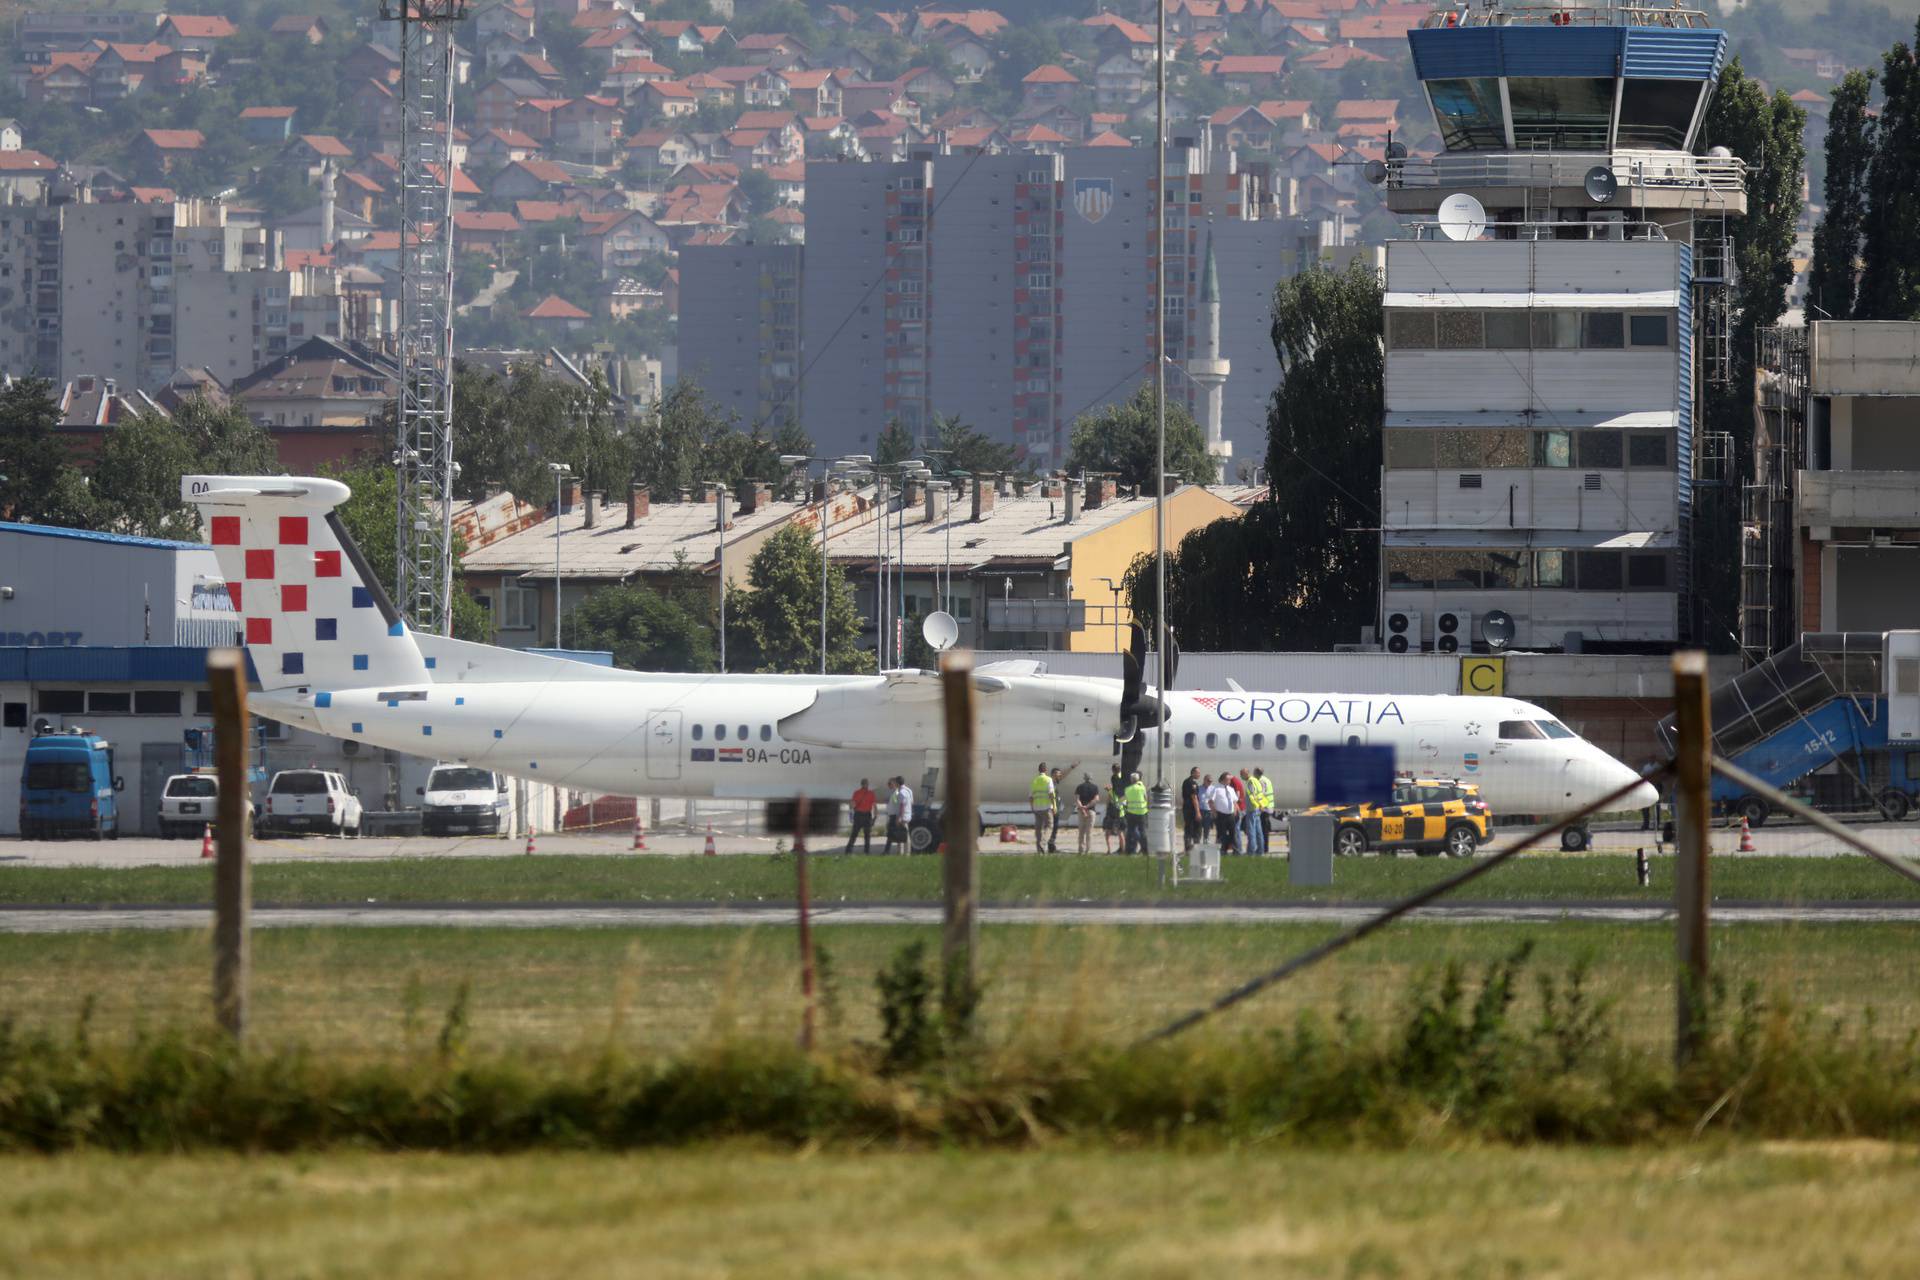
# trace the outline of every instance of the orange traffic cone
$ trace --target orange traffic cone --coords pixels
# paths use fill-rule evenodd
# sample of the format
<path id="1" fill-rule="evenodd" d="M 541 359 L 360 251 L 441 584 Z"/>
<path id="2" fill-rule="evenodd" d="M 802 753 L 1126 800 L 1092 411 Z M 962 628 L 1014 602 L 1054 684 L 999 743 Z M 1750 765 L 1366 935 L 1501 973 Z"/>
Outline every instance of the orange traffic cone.
<path id="1" fill-rule="evenodd" d="M 1757 851 L 1752 838 L 1748 820 L 1743 814 L 1741 822 L 1740 840 L 1737 851 L 1744 853 L 1752 853 Z"/>
<path id="2" fill-rule="evenodd" d="M 643 824 L 637 800 L 636 803 L 633 830 L 632 851 L 646 851 Z"/>
<path id="3" fill-rule="evenodd" d="M 716 856 L 716 849 L 712 826 L 709 824 L 707 829 L 703 852 L 703 856 Z"/>
<path id="4" fill-rule="evenodd" d="M 203 831 L 203 840 L 200 855 L 201 859 L 214 859 L 215 851 L 211 824 L 205 824 Z"/>
<path id="5" fill-rule="evenodd" d="M 536 854 L 536 847 L 534 829 L 529 825 L 524 853 L 530 856 Z"/>

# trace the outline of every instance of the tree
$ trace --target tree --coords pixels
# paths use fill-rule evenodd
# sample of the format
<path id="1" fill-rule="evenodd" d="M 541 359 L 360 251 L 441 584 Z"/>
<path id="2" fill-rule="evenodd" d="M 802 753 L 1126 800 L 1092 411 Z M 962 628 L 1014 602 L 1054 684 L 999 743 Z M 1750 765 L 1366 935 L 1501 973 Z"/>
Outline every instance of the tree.
<path id="1" fill-rule="evenodd" d="M 576 648 L 611 651 L 616 666 L 634 670 L 682 672 L 716 671 L 714 622 L 710 605 L 695 576 L 688 572 L 686 582 L 663 590 L 650 586 L 614 586 L 591 591 L 568 615 L 568 635 Z"/>
<path id="2" fill-rule="evenodd" d="M 1736 484 L 1706 496 L 1695 522 L 1692 629 L 1717 648 L 1727 648 L 1737 630 L 1739 504 L 1728 499 L 1754 478 L 1753 407 L 1758 330 L 1776 324 L 1785 311 L 1794 270 L 1792 258 L 1795 231 L 1802 208 L 1805 114 L 1782 90 L 1768 96 L 1761 84 L 1746 75 L 1737 56 L 1724 70 L 1702 125 L 1700 147 L 1725 146 L 1747 162 L 1747 211 L 1735 227 L 1733 256 L 1738 278 L 1731 297 L 1730 366 L 1726 382 L 1706 384 L 1701 417 L 1705 431 L 1729 436 L 1737 470 Z"/>
<path id="3" fill-rule="evenodd" d="M 93 469 L 91 490 L 96 501 L 95 518 L 102 527 L 119 532 L 160 538 L 197 539 L 200 535 L 198 515 L 180 500 L 180 477 L 200 470 L 183 433 L 163 414 L 143 413 L 114 427 L 106 435 Z"/>
<path id="4" fill-rule="evenodd" d="M 1914 249 L 1920 242 L 1920 65 L 1916 64 L 1914 48 L 1897 41 L 1883 56 L 1883 101 L 1875 136 L 1876 147 L 1868 178 L 1868 204 L 1864 229 L 1863 268 L 1856 312 L 1858 319 L 1905 320 L 1920 317 L 1920 256 Z M 1920 48 L 1920 23 L 1916 23 L 1915 46 Z"/>
<path id="5" fill-rule="evenodd" d="M 92 503 L 83 478 L 69 463 L 66 448 L 58 434 L 61 415 L 49 381 L 22 377 L 0 391 L 0 477 L 0 515 L 15 521 L 79 528 L 92 527 Z"/>
<path id="6" fill-rule="evenodd" d="M 1121 482 L 1151 492 L 1155 487 L 1156 457 L 1156 401 L 1153 386 L 1143 384 L 1128 402 L 1110 405 L 1081 416 L 1072 425 L 1068 463 L 1070 471 L 1116 474 Z M 1206 451 L 1204 433 L 1182 404 L 1170 401 L 1166 410 L 1166 470 L 1187 483 L 1212 484 L 1217 476 L 1216 460 Z"/>
<path id="7" fill-rule="evenodd" d="M 740 194 L 746 202 L 749 213 L 758 216 L 770 213 L 778 204 L 775 185 L 769 173 L 765 169 L 749 168 L 740 170 L 737 186 Z"/>
<path id="8" fill-rule="evenodd" d="M 1189 649 L 1319 649 L 1354 638 L 1374 616 L 1377 599 L 1377 495 L 1384 407 L 1380 284 L 1369 266 L 1358 260 L 1342 274 L 1315 268 L 1276 286 L 1271 334 L 1283 377 L 1270 402 L 1268 425 L 1270 494 L 1237 519 L 1223 519 L 1188 533 L 1169 560 L 1167 619 Z M 1153 557 L 1141 556 L 1129 571 L 1126 588 L 1135 616 L 1148 626 L 1155 616 Z"/>
<path id="9" fill-rule="evenodd" d="M 1830 120 L 1825 142 L 1824 217 L 1815 232 L 1808 298 L 1827 317 L 1846 320 L 1854 315 L 1860 249 L 1865 230 L 1868 177 L 1874 150 L 1874 119 L 1866 112 L 1874 75 L 1870 71 L 1850 70 L 1834 93 Z"/>
<path id="10" fill-rule="evenodd" d="M 957 415 L 935 417 L 934 431 L 945 469 L 975 475 L 1013 472 L 1021 467 L 1014 445 L 996 440 L 961 421 Z"/>
<path id="11" fill-rule="evenodd" d="M 357 467 L 335 470 L 330 474 L 350 487 L 350 496 L 335 512 L 364 558 L 375 580 L 392 595 L 397 579 L 397 480 L 393 468 L 379 463 L 366 463 Z M 452 632 L 455 638 L 485 643 L 492 640 L 492 620 L 487 610 L 463 587 L 459 566 L 465 547 L 456 532 L 454 549 L 455 579 L 452 595 Z"/>
<path id="12" fill-rule="evenodd" d="M 819 610 L 821 582 L 821 549 L 809 529 L 789 523 L 767 538 L 748 564 L 748 589 L 732 588 L 727 593 L 729 632 L 740 658 L 735 667 L 768 673 L 802 673 L 820 670 Z M 830 672 L 855 673 L 872 670 L 872 654 L 858 647 L 860 619 L 855 607 L 853 590 L 842 570 L 828 568 L 828 613 L 827 668 Z"/>
<path id="13" fill-rule="evenodd" d="M 915 443 L 912 434 L 897 421 L 890 421 L 882 431 L 876 443 L 874 457 L 876 464 L 890 465 L 911 459 L 914 455 Z"/>

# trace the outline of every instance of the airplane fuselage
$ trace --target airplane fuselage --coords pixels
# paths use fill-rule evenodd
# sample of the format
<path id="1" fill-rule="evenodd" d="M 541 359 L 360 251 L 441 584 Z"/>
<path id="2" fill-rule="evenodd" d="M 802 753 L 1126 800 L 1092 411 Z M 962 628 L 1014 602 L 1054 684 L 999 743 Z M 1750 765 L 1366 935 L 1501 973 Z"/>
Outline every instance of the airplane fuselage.
<path id="1" fill-rule="evenodd" d="M 873 677 L 673 676 L 607 672 L 609 679 L 451 684 L 257 695 L 260 712 L 328 734 L 588 791 L 668 797 L 845 797 L 860 780 L 902 775 L 919 792 L 923 777 L 942 768 L 937 702 L 919 704 L 917 713 L 854 718 L 827 733 L 803 717 L 826 693 L 872 687 Z M 1560 727 L 1548 711 L 1512 698 L 1238 691 L 1170 692 L 1162 735 L 1166 777 L 1175 784 L 1194 766 L 1209 774 L 1258 766 L 1274 781 L 1276 805 L 1287 810 L 1313 803 L 1313 748 L 1319 744 L 1359 743 L 1392 746 L 1397 769 L 1475 783 L 1497 813 L 1559 813 L 1577 807 L 1625 781 L 1625 766 Z M 1043 710 L 996 715 L 992 698 L 982 699 L 977 783 L 982 803 L 1020 803 L 1041 762 L 1104 784 L 1116 756 L 1110 734 L 1120 693 L 1119 681 L 1027 675 L 1020 683 L 1054 690 Z M 1151 784 L 1158 770 L 1151 728 L 1140 771 Z"/>

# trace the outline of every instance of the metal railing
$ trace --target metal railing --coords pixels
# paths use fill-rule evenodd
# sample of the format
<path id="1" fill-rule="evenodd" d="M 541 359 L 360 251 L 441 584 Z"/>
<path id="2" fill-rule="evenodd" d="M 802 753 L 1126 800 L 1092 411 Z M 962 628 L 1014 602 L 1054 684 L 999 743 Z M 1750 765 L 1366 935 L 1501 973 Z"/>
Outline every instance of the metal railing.
<path id="1" fill-rule="evenodd" d="M 1682 152 L 1563 152 L 1543 153 L 1475 151 L 1424 157 L 1408 156 L 1387 161 L 1387 186 L 1391 189 L 1558 186 L 1579 188 L 1592 168 L 1603 166 L 1612 169 L 1623 191 L 1688 189 L 1727 193 L 1744 193 L 1745 161 L 1734 157 L 1695 156 Z"/>
<path id="2" fill-rule="evenodd" d="M 1665 241 L 1667 237 L 1664 226 L 1650 221 L 1525 221 L 1521 222 L 1489 222 L 1484 229 L 1496 240 L 1540 240 L 1583 239 L 1599 241 Z M 1426 240 L 1448 239 L 1444 224 L 1434 220 L 1409 223 L 1414 233 L 1413 239 Z"/>
<path id="3" fill-rule="evenodd" d="M 1652 4 L 1567 6 L 1552 4 L 1495 4 L 1476 9 L 1465 2 L 1456 5 L 1436 7 L 1420 24 L 1425 28 L 1553 25 L 1557 26 L 1638 26 L 1676 28 L 1712 28 L 1713 22 L 1705 11 L 1673 5 Z"/>

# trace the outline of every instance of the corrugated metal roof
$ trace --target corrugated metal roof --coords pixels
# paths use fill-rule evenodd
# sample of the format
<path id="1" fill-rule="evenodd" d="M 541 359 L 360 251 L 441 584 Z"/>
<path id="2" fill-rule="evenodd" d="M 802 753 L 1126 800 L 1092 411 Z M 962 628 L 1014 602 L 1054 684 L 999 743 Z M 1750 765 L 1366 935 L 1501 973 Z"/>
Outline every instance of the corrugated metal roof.
<path id="1" fill-rule="evenodd" d="M 1391 308 L 1437 308 L 1470 307 L 1478 309 L 1536 308 L 1587 309 L 1670 309 L 1679 307 L 1681 294 L 1677 288 L 1645 292 L 1512 292 L 1500 291 L 1390 292 L 1384 295 L 1384 306 Z"/>
<path id="2" fill-rule="evenodd" d="M 77 529 L 12 522 L 0 522 L 0 532 L 25 534 L 33 536 L 53 537 L 166 550 L 207 550 L 204 544 Z"/>
<path id="3" fill-rule="evenodd" d="M 1445 410 L 1391 412 L 1385 415 L 1386 428 L 1522 428 L 1547 426 L 1559 429 L 1674 429 L 1679 416 L 1674 410 L 1623 411 L 1557 411 L 1549 415 L 1529 415 L 1513 410 L 1489 410 L 1456 409 Z"/>

